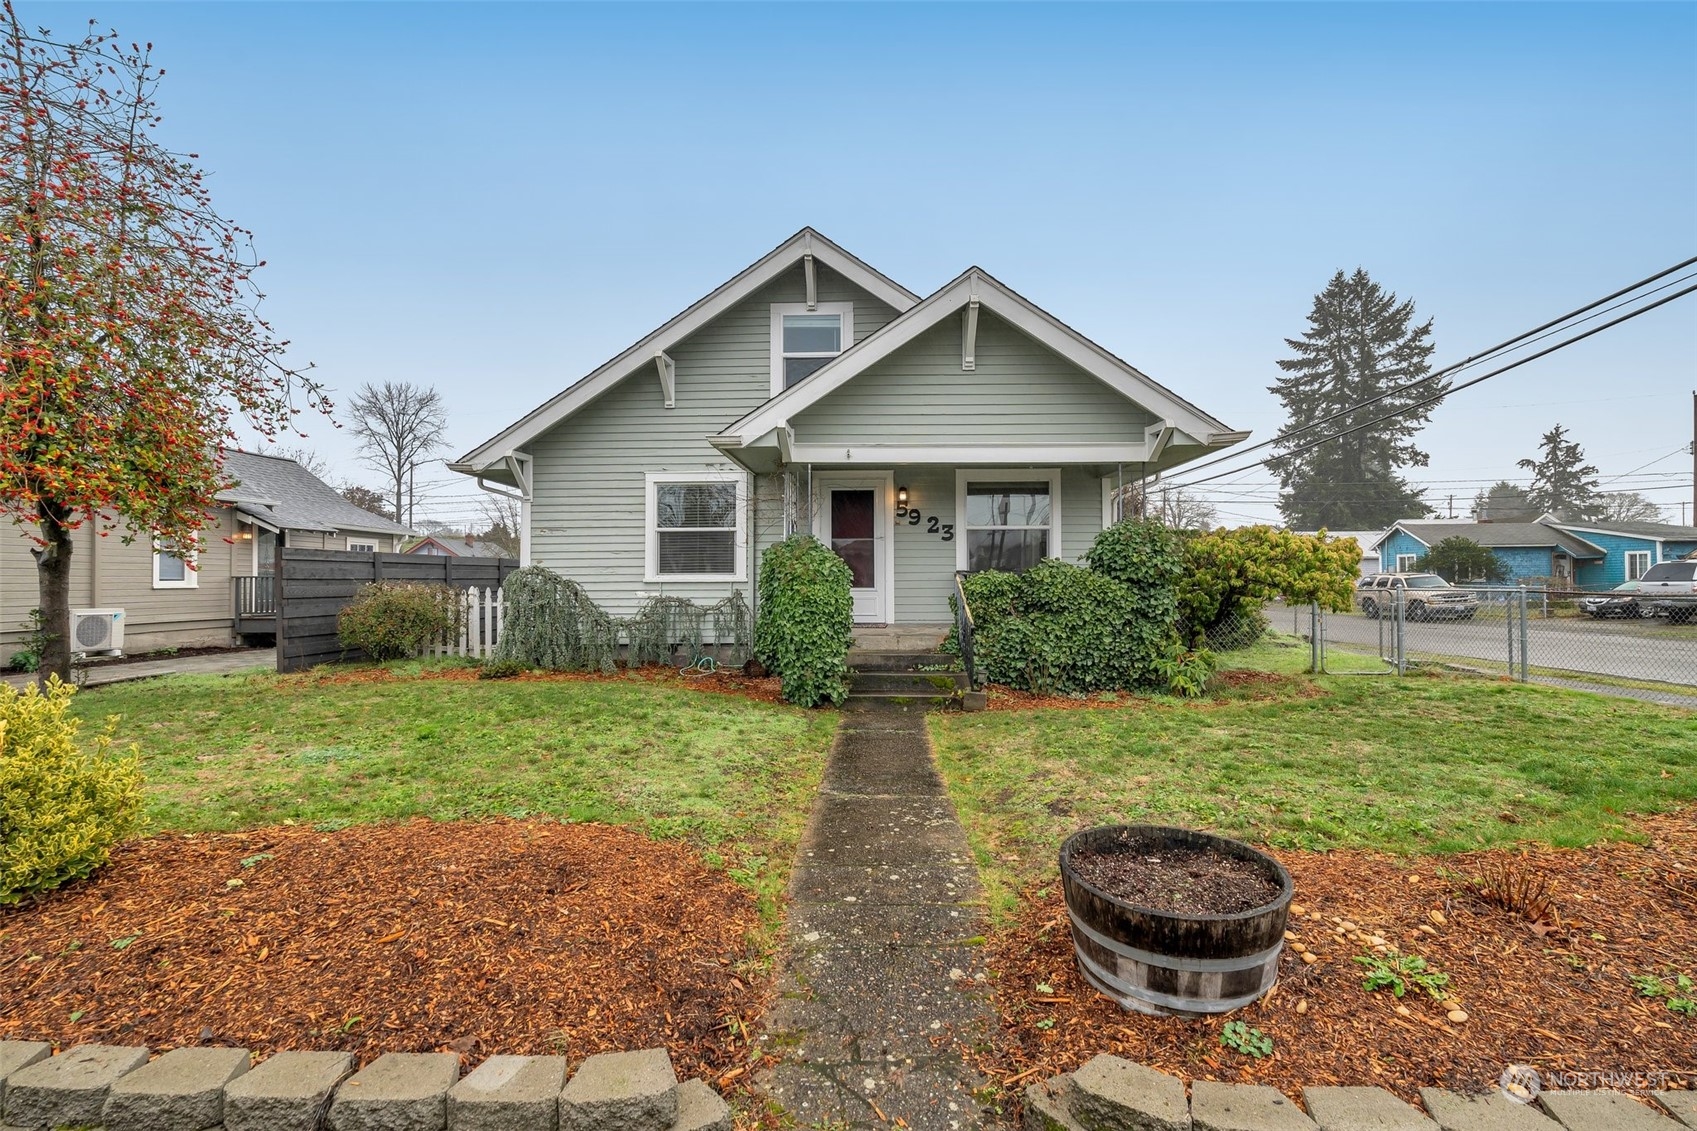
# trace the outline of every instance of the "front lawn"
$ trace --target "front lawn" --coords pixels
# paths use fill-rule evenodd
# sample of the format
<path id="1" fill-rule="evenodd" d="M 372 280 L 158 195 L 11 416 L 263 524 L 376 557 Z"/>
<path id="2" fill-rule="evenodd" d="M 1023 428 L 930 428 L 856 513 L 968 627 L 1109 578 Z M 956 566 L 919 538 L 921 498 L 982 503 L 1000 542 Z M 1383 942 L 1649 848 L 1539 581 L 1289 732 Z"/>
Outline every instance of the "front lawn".
<path id="1" fill-rule="evenodd" d="M 1116 822 L 1172 823 L 1211 829 L 1275 847 L 1318 849 L 1349 847 L 1398 853 L 1462 851 L 1530 840 L 1568 847 L 1635 835 L 1628 814 L 1662 811 L 1697 798 L 1697 714 L 1638 702 L 1467 677 L 1322 677 L 1264 674 L 1241 683 L 1221 697 L 1192 704 L 1159 699 L 1091 709 L 932 715 L 931 732 L 943 775 L 979 859 L 994 916 L 1005 919 L 1022 884 L 1053 875 L 1059 842 L 1078 828 Z M 1286 650 L 1265 649 L 1254 658 L 1263 669 L 1291 666 Z"/>
<path id="2" fill-rule="evenodd" d="M 659 838 L 685 837 L 761 895 L 770 917 L 822 772 L 836 717 L 635 678 L 596 680 L 478 681 L 443 667 L 413 664 L 399 669 L 169 678 L 88 690 L 76 696 L 75 711 L 91 723 L 116 713 L 121 740 L 140 744 L 146 778 L 149 831 L 229 830 L 293 822 L 331 829 L 354 823 L 422 816 L 442 820 L 532 816 L 630 825 Z"/>

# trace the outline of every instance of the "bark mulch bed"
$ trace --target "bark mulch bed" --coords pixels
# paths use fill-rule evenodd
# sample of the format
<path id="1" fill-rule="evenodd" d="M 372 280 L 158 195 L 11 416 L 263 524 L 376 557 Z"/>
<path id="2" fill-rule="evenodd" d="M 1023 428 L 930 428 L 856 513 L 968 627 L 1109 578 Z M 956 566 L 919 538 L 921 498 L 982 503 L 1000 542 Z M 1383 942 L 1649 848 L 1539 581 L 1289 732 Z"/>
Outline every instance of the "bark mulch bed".
<path id="1" fill-rule="evenodd" d="M 1187 707 L 1204 707 L 1244 701 L 1265 701 L 1320 697 L 1327 693 L 1309 677 L 1279 674 L 1247 669 L 1231 669 L 1218 672 L 1210 679 L 1206 698 L 1186 702 Z M 1121 692 L 1108 692 L 1086 695 L 1049 695 L 992 685 L 987 688 L 988 710 L 1077 709 L 1108 709 L 1143 708 L 1172 703 L 1172 700 Z"/>
<path id="2" fill-rule="evenodd" d="M 1541 848 L 1407 859 L 1360 852 L 1276 852 L 1296 883 L 1291 932 L 1271 997 L 1223 1018 L 1193 1021 L 1130 1014 L 1096 993 L 1076 972 L 1059 879 L 1027 891 L 1018 921 L 990 937 L 986 964 L 996 972 L 1001 1031 L 978 1065 L 1016 1106 L 1025 1084 L 1075 1068 L 1099 1052 L 1119 1055 L 1187 1078 L 1270 1084 L 1295 1097 L 1304 1084 L 1378 1085 L 1411 1100 L 1422 1085 L 1475 1091 L 1494 1086 L 1508 1063 L 1522 1063 L 1549 1072 L 1669 1074 L 1589 1081 L 1590 1086 L 1686 1088 L 1697 1086 L 1697 1018 L 1670 1011 L 1664 998 L 1642 997 L 1631 981 L 1634 975 L 1697 976 L 1697 810 L 1641 820 L 1648 842 L 1568 850 Z M 1375 936 L 1449 974 L 1454 1001 L 1441 1004 L 1411 984 L 1400 1002 L 1389 991 L 1367 992 L 1356 956 L 1371 952 Z M 1538 921 L 1500 909 L 1480 897 L 1469 881 L 1506 865 L 1513 881 L 1546 879 L 1555 913 Z M 1220 1046 L 1224 1021 L 1240 1020 L 1274 1038 L 1274 1054 L 1257 1060 Z"/>
<path id="3" fill-rule="evenodd" d="M 95 878 L 0 915 L 0 1038 L 144 1044 L 161 1049 L 204 1043 L 234 1044 L 262 1052 L 308 1048 L 348 1050 L 363 1064 L 384 1051 L 453 1051 L 477 1059 L 496 1053 L 567 1055 L 574 1063 L 590 1053 L 666 1046 L 681 1073 L 729 1083 L 747 1064 L 746 1031 L 762 1010 L 765 978 L 753 974 L 760 919 L 752 894 L 703 865 L 692 850 L 607 826 L 518 821 L 436 824 L 422 820 L 325 832 L 294 826 L 235 834 L 163 835 L 128 844 Z"/>
<path id="4" fill-rule="evenodd" d="M 710 672 L 659 665 L 647 665 L 636 668 L 620 668 L 617 673 L 530 671 L 501 680 L 482 681 L 493 687 L 503 683 L 638 682 L 734 695 L 761 702 L 782 704 L 781 681 L 775 677 L 750 677 L 735 669 L 723 669 Z M 373 684 L 422 680 L 436 680 L 456 682 L 478 682 L 479 667 L 468 664 L 430 668 L 414 673 L 399 673 L 387 668 L 372 666 L 326 669 L 304 674 L 299 679 L 316 684 Z"/>

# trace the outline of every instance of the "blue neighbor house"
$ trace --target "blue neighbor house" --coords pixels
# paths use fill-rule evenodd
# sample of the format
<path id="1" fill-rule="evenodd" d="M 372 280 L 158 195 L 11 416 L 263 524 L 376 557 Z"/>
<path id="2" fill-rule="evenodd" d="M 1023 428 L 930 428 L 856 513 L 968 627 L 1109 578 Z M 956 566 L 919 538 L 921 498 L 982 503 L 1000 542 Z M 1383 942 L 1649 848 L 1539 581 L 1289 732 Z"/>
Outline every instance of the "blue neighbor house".
<path id="1" fill-rule="evenodd" d="M 1375 544 L 1383 569 L 1406 572 L 1435 545 L 1447 538 L 1464 537 L 1491 549 L 1503 567 L 1509 583 L 1541 583 L 1601 591 L 1640 577 L 1655 563 L 1697 555 L 1697 527 L 1641 522 L 1562 522 L 1547 514 L 1535 522 L 1477 522 L 1471 523 L 1398 521 Z"/>

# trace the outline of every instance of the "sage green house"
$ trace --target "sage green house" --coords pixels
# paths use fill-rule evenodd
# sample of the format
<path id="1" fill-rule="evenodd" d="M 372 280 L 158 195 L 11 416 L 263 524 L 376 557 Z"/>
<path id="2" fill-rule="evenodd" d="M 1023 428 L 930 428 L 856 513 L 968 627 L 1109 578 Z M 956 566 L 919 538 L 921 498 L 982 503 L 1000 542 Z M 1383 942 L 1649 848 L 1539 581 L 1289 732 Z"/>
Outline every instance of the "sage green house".
<path id="1" fill-rule="evenodd" d="M 659 594 L 714 602 L 739 587 L 751 601 L 760 550 L 796 531 L 811 531 L 842 555 L 853 571 L 856 621 L 867 624 L 933 624 L 949 620 L 948 596 L 958 570 L 1023 569 L 1046 557 L 1077 560 L 1116 512 L 1123 490 L 1246 437 L 1079 334 L 976 266 L 922 299 L 814 231 L 805 229 L 637 343 L 449 466 L 522 500 L 521 557 L 577 581 L 607 611 L 624 616 Z"/>

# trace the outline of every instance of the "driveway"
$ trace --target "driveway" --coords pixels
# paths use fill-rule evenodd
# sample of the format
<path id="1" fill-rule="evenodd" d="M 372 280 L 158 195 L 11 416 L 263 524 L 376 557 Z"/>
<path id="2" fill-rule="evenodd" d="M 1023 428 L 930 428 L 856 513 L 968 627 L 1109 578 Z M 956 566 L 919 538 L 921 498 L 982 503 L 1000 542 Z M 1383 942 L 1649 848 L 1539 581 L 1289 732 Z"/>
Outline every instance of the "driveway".
<path id="1" fill-rule="evenodd" d="M 89 687 L 176 674 L 227 674 L 261 667 L 274 671 L 276 667 L 276 648 L 232 649 L 215 654 L 166 658 L 117 664 L 93 664 L 88 667 L 84 686 Z M 2 678 L 11 686 L 21 688 L 35 681 L 34 673 L 8 673 Z"/>

